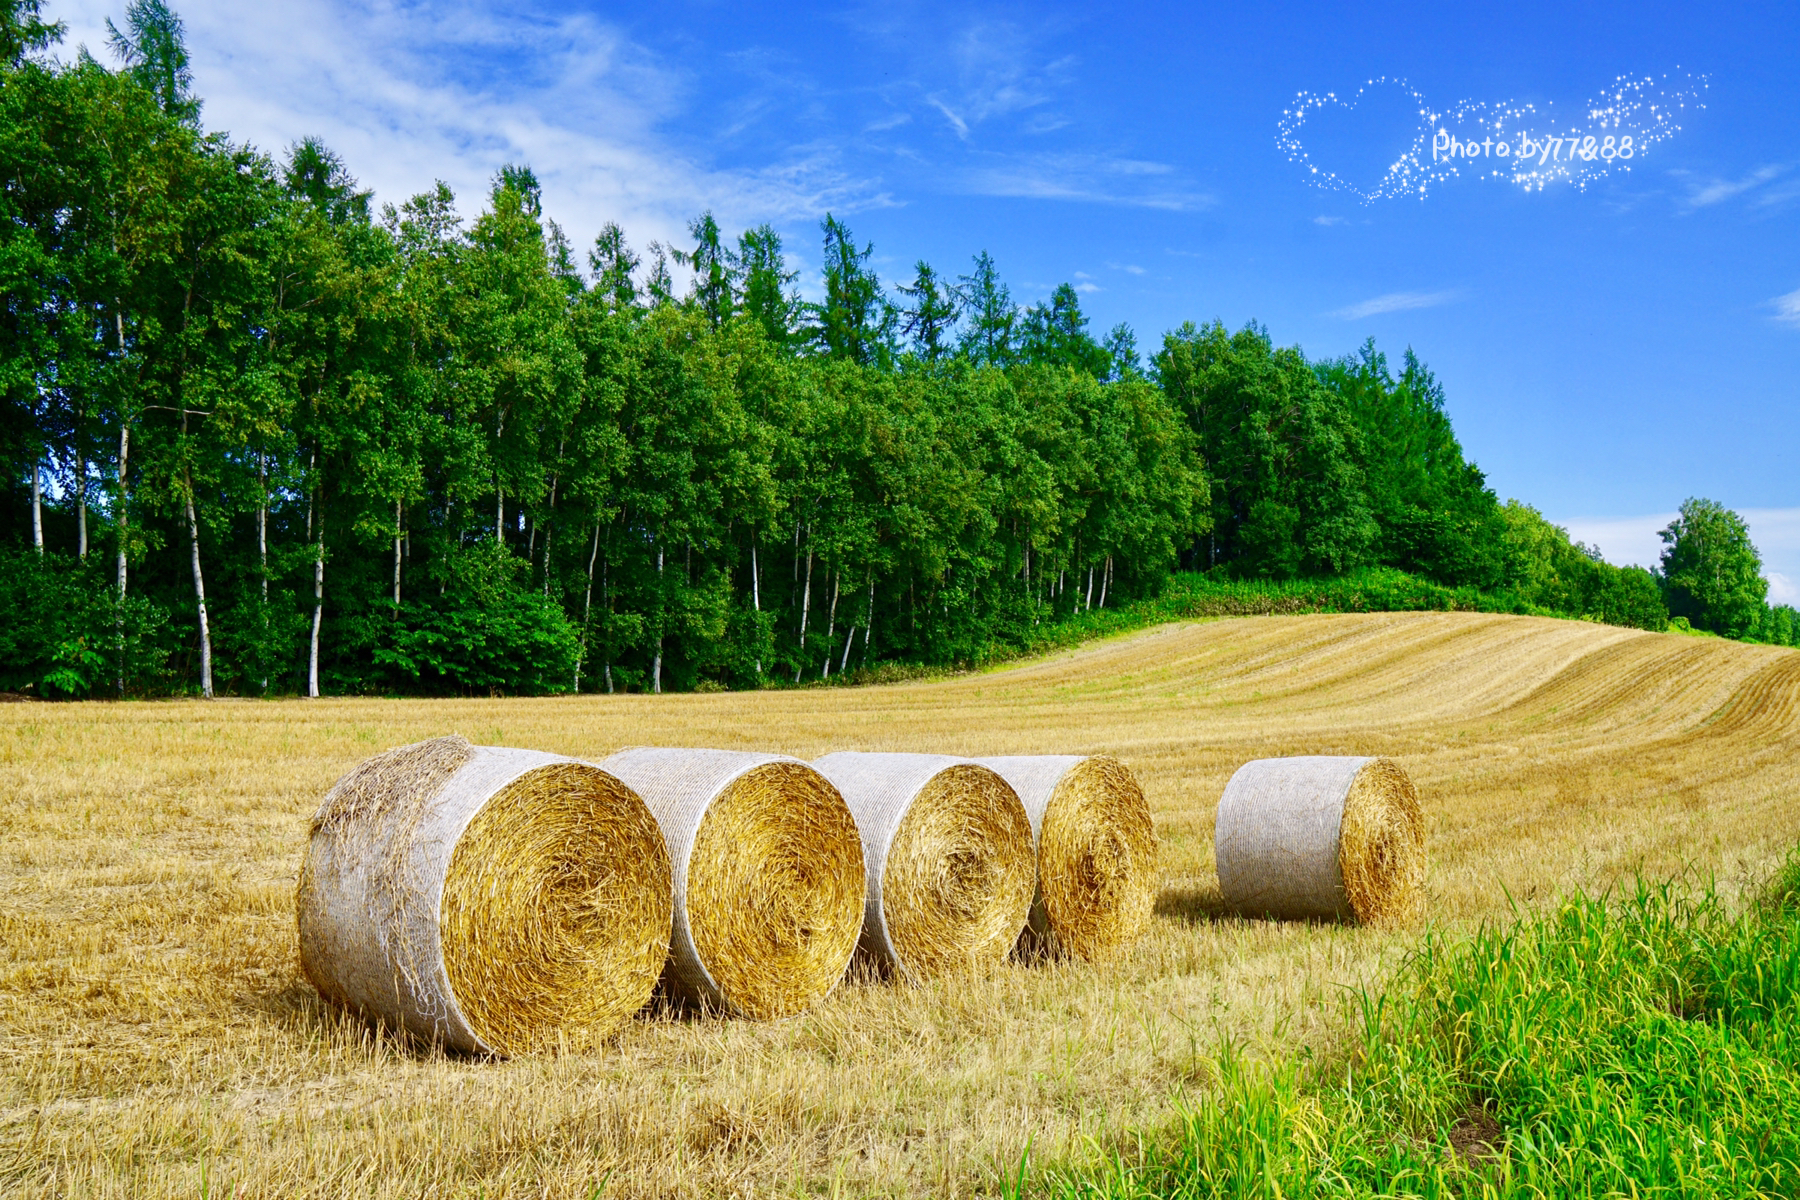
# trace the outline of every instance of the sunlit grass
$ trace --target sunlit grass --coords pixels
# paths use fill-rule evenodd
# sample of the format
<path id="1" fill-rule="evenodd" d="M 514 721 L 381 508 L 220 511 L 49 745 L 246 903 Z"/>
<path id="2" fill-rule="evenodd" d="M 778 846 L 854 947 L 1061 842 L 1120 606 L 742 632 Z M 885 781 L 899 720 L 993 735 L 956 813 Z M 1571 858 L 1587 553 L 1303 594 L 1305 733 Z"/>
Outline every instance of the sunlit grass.
<path id="1" fill-rule="evenodd" d="M 1048 1172 L 1047 1189 L 1060 1196 L 1118 1200 L 1271 1196 L 1782 1197 L 1800 1191 L 1800 857 L 1783 869 L 1762 900 L 1734 916 L 1714 892 L 1692 896 L 1682 885 L 1641 885 L 1621 896 L 1572 898 L 1550 911 L 1483 929 L 1466 941 L 1431 936 L 1385 991 L 1358 995 L 1348 1061 L 1250 1063 L 1228 1052 L 1220 1061 L 1220 1086 L 1190 1102 L 1173 1125 L 1148 1133 L 1133 1153 L 1084 1170 Z"/>

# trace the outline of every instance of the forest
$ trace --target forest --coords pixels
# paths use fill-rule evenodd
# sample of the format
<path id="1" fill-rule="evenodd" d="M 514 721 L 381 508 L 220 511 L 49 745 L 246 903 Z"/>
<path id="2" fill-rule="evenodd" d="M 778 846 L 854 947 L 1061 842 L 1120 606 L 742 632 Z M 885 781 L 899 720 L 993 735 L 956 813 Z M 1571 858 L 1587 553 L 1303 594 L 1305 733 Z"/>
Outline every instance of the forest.
<path id="1" fill-rule="evenodd" d="M 1770 608 L 1744 523 L 1711 501 L 1689 501 L 1658 572 L 1610 566 L 1527 505 L 1500 501 L 1454 437 L 1441 385 L 1409 348 L 1395 363 L 1371 343 L 1346 358 L 1314 360 L 1255 325 L 1181 324 L 1144 355 L 1125 325 L 1097 336 L 1069 284 L 1034 304 L 1017 301 L 987 252 L 953 275 L 920 261 L 901 282 L 877 277 L 873 248 L 831 214 L 821 221 L 822 277 L 807 299 L 771 225 L 729 234 L 703 212 L 682 245 L 633 247 L 614 223 L 579 250 L 550 216 L 529 166 L 505 166 L 472 206 L 442 185 L 379 209 L 338 156 L 314 139 L 272 155 L 204 127 L 178 17 L 159 0 L 133 0 L 106 47 L 113 65 L 67 49 L 34 0 L 0 0 L 0 457 L 1 690 L 34 696 L 535 693 L 761 687 L 851 676 L 884 664 L 977 664 L 1050 624 L 1159 595 L 1176 572 L 1271 584 L 1382 567 L 1503 598 L 1523 610 L 1795 644 L 1794 610 Z"/>

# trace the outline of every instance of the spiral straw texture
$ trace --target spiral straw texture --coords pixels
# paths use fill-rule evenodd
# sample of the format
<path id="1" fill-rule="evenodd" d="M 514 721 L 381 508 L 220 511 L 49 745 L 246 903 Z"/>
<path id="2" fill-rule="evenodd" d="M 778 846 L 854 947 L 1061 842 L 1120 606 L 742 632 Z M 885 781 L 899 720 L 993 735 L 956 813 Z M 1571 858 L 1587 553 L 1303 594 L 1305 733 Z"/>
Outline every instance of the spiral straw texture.
<path id="1" fill-rule="evenodd" d="M 806 762 L 780 755 L 704 749 L 634 748 L 617 753 L 601 764 L 641 794 L 665 836 L 673 866 L 674 904 L 668 981 L 675 992 L 695 1002 L 760 1020 L 799 1014 L 827 994 L 841 979 L 856 945 L 864 900 L 862 847 L 853 818 L 837 790 Z"/>
<path id="2" fill-rule="evenodd" d="M 1038 883 L 1027 935 L 1050 949 L 1093 961 L 1108 959 L 1139 938 L 1148 926 L 1157 890 L 1157 847 L 1153 822 L 1143 792 L 1128 767 L 1110 756 L 1011 756 L 976 760 L 1001 775 L 1020 797 L 1031 823 L 1037 853 Z"/>
<path id="3" fill-rule="evenodd" d="M 459 737 L 445 737 L 376 755 L 337 782 L 316 814 L 296 896 L 301 962 L 305 974 L 327 999 L 420 1038 L 470 1053 L 512 1054 L 599 1039 L 614 1030 L 648 1001 L 667 954 L 671 905 L 669 861 L 662 837 L 644 803 L 617 779 L 594 767 L 540 752 L 472 746 Z"/>
<path id="4" fill-rule="evenodd" d="M 1242 766 L 1227 784 L 1218 812 L 1215 841 L 1220 886 L 1225 902 L 1246 915 L 1349 920 L 1379 926 L 1405 925 L 1423 915 L 1426 858 L 1424 824 L 1415 789 L 1403 770 L 1389 758 L 1319 756 L 1256 760 Z"/>
<path id="5" fill-rule="evenodd" d="M 1005 959 L 1026 923 L 1036 883 L 1030 821 L 1014 790 L 995 772 L 969 760 L 943 755 L 842 753 L 825 756 L 814 764 L 844 794 L 861 832 L 867 872 L 867 903 L 860 946 L 877 962 L 913 981 L 990 966 Z"/>

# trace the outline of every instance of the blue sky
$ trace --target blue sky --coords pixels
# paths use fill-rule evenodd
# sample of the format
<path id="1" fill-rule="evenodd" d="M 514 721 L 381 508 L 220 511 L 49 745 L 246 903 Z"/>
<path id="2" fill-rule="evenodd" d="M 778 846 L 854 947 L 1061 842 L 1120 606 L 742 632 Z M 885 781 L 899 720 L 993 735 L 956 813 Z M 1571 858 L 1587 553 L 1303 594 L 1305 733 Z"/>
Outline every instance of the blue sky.
<path id="1" fill-rule="evenodd" d="M 729 231 L 770 220 L 808 274 L 818 261 L 818 217 L 832 210 L 874 246 L 884 278 L 903 279 L 919 257 L 954 275 L 986 248 L 1022 302 L 1076 283 L 1097 332 L 1125 320 L 1147 350 L 1182 320 L 1262 323 L 1276 340 L 1319 356 L 1346 353 L 1371 336 L 1395 359 L 1409 345 L 1440 375 L 1460 438 L 1501 496 L 1525 499 L 1618 561 L 1652 561 L 1656 530 L 1686 496 L 1706 495 L 1747 513 L 1778 599 L 1800 603 L 1800 78 L 1800 11 L 1791 4 L 1136 6 L 881 3 L 857 8 L 712 3 L 488 5 L 440 0 L 364 5 L 316 0 L 252 7 L 212 0 L 174 0 L 187 25 L 206 123 L 274 151 L 309 133 L 325 137 L 385 202 L 445 179 L 473 210 L 498 164 L 524 160 L 545 180 L 548 209 L 579 244 L 616 219 L 634 242 L 681 241 L 686 220 L 710 207 Z M 1652 101 L 1686 87 L 1698 93 L 1629 164 L 1580 164 L 1585 187 L 1473 177 L 1489 158 L 1406 198 L 1373 200 L 1315 186 L 1314 165 L 1369 193 L 1419 132 L 1421 103 L 1448 133 L 1462 104 L 1533 110 L 1514 124 L 1528 136 L 1584 123 L 1591 99 L 1615 95 L 1619 79 L 1653 80 Z M 1351 98 L 1372 79 L 1406 80 L 1366 90 L 1356 104 L 1308 110 L 1301 163 L 1277 142 L 1282 118 L 1302 93 Z M 45 4 L 95 51 L 123 0 Z"/>

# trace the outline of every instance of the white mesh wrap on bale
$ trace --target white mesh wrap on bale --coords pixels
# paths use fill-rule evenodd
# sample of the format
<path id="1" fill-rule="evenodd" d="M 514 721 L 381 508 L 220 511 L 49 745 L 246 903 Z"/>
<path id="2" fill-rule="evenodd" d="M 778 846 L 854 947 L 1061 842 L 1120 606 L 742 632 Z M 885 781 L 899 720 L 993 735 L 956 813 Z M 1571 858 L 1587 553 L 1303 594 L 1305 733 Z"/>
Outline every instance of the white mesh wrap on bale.
<path id="1" fill-rule="evenodd" d="M 1017 793 L 1030 819 L 1038 863 L 1038 885 L 1030 916 L 1029 934 L 1051 949 L 1097 961 L 1113 955 L 1142 935 L 1150 920 L 1157 887 L 1157 850 L 1154 826 L 1144 794 L 1128 768 L 1110 756 L 1048 755 L 982 758 L 976 761 L 1000 774 Z"/>
<path id="2" fill-rule="evenodd" d="M 472 746 L 460 737 L 445 737 L 376 755 L 341 778 L 317 810 L 297 892 L 297 919 L 302 970 L 327 999 L 418 1038 L 470 1053 L 510 1054 L 609 1032 L 648 1001 L 667 951 L 668 863 L 654 820 L 631 790 L 597 768 L 538 751 Z"/>
<path id="3" fill-rule="evenodd" d="M 835 788 L 810 765 L 787 755 L 706 749 L 639 747 L 617 752 L 601 764 L 641 794 L 663 831 L 673 867 L 673 909 L 667 984 L 676 994 L 703 1005 L 758 1019 L 775 1019 L 800 1013 L 826 995 L 841 979 L 856 946 L 864 898 L 861 842 L 851 813 Z"/>
<path id="4" fill-rule="evenodd" d="M 845 795 L 861 833 L 867 876 L 867 899 L 860 948 L 884 967 L 914 982 L 947 972 L 982 968 L 1004 960 L 1025 926 L 1036 883 L 1030 821 L 1014 790 L 995 772 L 967 759 L 947 755 L 837 752 L 813 764 Z"/>
<path id="5" fill-rule="evenodd" d="M 1351 920 L 1371 924 L 1399 924 L 1416 918 L 1422 910 L 1425 863 L 1424 824 L 1414 787 L 1398 765 L 1386 758 L 1307 756 L 1252 761 L 1239 769 L 1227 784 L 1218 809 L 1215 842 L 1218 873 L 1224 902 L 1246 915 Z"/>

